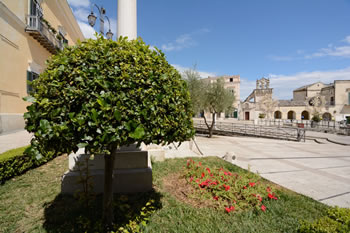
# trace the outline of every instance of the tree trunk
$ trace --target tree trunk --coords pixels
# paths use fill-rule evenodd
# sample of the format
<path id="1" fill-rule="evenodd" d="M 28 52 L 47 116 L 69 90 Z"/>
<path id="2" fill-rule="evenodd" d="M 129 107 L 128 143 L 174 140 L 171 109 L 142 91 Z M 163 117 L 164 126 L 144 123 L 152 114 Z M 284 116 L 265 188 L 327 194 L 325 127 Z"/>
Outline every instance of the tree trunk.
<path id="1" fill-rule="evenodd" d="M 116 154 L 116 149 L 112 149 L 111 154 L 109 155 L 105 154 L 104 157 L 105 163 L 104 186 L 103 207 L 103 222 L 107 230 L 110 230 L 113 224 L 114 219 L 113 210 L 113 178 L 114 162 Z"/>
<path id="2" fill-rule="evenodd" d="M 212 112 L 212 122 L 210 126 L 209 125 L 207 122 L 205 115 L 203 115 L 204 121 L 208 129 L 209 133 L 208 137 L 211 138 L 213 133 L 213 128 L 215 124 L 215 113 L 216 115 L 215 111 L 213 114 Z"/>

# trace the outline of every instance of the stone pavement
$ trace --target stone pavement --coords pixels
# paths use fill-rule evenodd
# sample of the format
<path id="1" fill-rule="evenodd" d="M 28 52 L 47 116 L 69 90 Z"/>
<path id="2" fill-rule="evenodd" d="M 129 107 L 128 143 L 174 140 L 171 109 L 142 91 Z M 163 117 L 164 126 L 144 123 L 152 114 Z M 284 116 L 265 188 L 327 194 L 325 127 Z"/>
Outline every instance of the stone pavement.
<path id="1" fill-rule="evenodd" d="M 233 163 L 245 169 L 250 165 L 252 171 L 257 172 L 263 177 L 282 186 L 332 206 L 336 205 L 350 208 L 350 156 L 349 147 L 331 143 L 319 144 L 313 141 L 309 140 L 305 142 L 296 142 L 268 139 L 248 137 L 233 137 L 215 136 L 211 139 L 204 137 L 197 137 L 196 141 L 205 156 L 217 156 L 222 157 L 227 152 L 233 152 L 237 158 Z"/>
<path id="2" fill-rule="evenodd" d="M 29 145 L 31 140 L 32 134 L 29 134 L 27 131 L 23 130 L 22 131 L 18 131 L 5 134 L 0 134 L 0 153 L 2 153 L 8 150 L 24 146 Z"/>

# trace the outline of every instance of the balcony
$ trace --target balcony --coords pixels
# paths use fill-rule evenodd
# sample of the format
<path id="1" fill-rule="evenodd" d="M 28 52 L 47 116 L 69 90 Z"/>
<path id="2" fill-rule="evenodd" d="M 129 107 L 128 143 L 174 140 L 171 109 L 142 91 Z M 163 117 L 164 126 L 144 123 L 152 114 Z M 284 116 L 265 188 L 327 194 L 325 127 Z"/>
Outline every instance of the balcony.
<path id="1" fill-rule="evenodd" d="M 27 32 L 44 47 L 52 54 L 56 54 L 58 51 L 63 49 L 63 45 L 61 41 L 56 38 L 55 35 L 41 19 L 41 17 L 37 15 L 28 15 L 27 18 L 27 26 L 25 30 Z"/>

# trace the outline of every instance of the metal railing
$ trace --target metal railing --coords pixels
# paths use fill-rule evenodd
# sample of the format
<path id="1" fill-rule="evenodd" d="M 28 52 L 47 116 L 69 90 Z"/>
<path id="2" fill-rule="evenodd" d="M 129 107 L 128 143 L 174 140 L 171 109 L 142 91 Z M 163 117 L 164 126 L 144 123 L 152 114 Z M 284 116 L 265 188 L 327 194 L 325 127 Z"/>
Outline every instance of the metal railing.
<path id="1" fill-rule="evenodd" d="M 239 135 L 261 137 L 279 139 L 286 140 L 301 141 L 301 140 L 305 141 L 305 129 L 299 128 L 295 128 L 287 127 L 285 128 L 272 126 L 274 127 L 259 125 L 241 124 L 237 123 L 221 122 L 220 121 L 215 123 L 215 125 L 213 128 L 213 133 L 223 135 Z M 197 133 L 208 133 L 208 129 L 204 121 L 195 121 L 194 124 Z M 212 122 L 208 122 L 209 126 Z"/>
<path id="2" fill-rule="evenodd" d="M 57 39 L 55 35 L 41 19 L 42 18 L 38 15 L 28 15 L 27 18 L 27 24 L 26 31 L 35 31 L 39 33 L 43 37 L 55 48 L 62 49 L 63 47 L 63 45 L 61 41 Z"/>
<path id="3" fill-rule="evenodd" d="M 267 126 L 288 127 L 302 127 L 308 130 L 321 131 L 331 131 L 342 134 L 346 135 L 350 135 L 350 126 L 342 122 L 332 121 L 326 121 L 314 122 L 310 120 L 296 120 L 274 119 L 258 119 L 256 123 L 259 125 Z"/>

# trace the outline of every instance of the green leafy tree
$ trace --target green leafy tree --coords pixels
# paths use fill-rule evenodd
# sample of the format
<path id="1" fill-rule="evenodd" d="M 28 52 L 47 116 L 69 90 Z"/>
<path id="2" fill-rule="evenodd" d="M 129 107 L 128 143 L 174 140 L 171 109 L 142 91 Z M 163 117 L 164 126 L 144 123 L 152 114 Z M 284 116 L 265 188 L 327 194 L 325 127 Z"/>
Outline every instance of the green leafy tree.
<path id="1" fill-rule="evenodd" d="M 204 121 L 208 129 L 209 133 L 209 137 L 212 137 L 213 129 L 214 128 L 217 114 L 223 112 L 228 109 L 231 108 L 235 99 L 234 93 L 229 90 L 224 88 L 224 79 L 217 79 L 215 82 L 211 83 L 208 82 L 203 84 L 203 99 L 202 97 L 203 105 L 203 109 L 211 114 L 212 118 L 211 124 L 208 123 L 205 114 L 203 114 Z"/>
<path id="2" fill-rule="evenodd" d="M 54 56 L 48 61 L 46 70 L 33 83 L 34 93 L 26 99 L 32 103 L 25 114 L 27 131 L 35 133 L 31 144 L 42 150 L 53 150 L 64 153 L 76 152 L 79 147 L 83 147 L 92 154 L 104 154 L 105 166 L 103 209 L 103 219 L 105 226 L 110 227 L 113 222 L 113 167 L 117 149 L 134 143 L 154 144 L 179 142 L 192 138 L 194 134 L 192 118 L 193 113 L 190 107 L 190 98 L 186 84 L 181 78 L 180 74 L 167 62 L 163 53 L 159 49 L 151 50 L 141 39 L 130 41 L 121 37 L 117 42 L 98 36 L 96 40 L 87 40 L 65 50 Z"/>
<path id="3" fill-rule="evenodd" d="M 182 75 L 183 79 L 187 82 L 188 89 L 190 93 L 190 95 L 192 106 L 193 109 L 195 114 L 196 114 L 200 113 L 203 109 L 204 108 L 203 103 L 204 105 L 203 98 L 203 91 L 204 87 L 199 74 L 196 70 L 196 69 L 195 65 L 193 69 L 191 69 L 185 70 Z"/>

